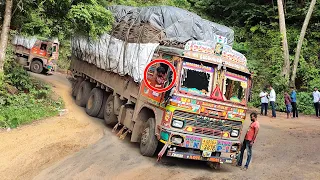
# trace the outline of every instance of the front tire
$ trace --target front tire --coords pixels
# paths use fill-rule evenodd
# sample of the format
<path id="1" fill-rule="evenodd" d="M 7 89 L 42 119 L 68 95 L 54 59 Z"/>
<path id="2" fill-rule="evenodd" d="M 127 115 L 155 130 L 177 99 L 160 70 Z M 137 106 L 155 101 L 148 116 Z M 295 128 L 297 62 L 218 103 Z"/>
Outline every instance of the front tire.
<path id="1" fill-rule="evenodd" d="M 86 113 L 91 116 L 96 117 L 97 117 L 98 114 L 102 106 L 103 98 L 103 92 L 102 90 L 98 88 L 94 88 L 90 93 L 86 106 Z"/>
<path id="2" fill-rule="evenodd" d="M 149 118 L 144 124 L 141 138 L 140 145 L 140 151 L 143 156 L 145 156 L 152 157 L 155 153 L 157 149 L 158 144 L 158 140 L 155 135 L 155 119 L 153 118 Z"/>
<path id="3" fill-rule="evenodd" d="M 43 70 L 43 66 L 42 62 L 39 61 L 39 60 L 36 60 L 32 61 L 32 62 L 30 66 L 30 70 L 35 73 L 40 74 Z"/>

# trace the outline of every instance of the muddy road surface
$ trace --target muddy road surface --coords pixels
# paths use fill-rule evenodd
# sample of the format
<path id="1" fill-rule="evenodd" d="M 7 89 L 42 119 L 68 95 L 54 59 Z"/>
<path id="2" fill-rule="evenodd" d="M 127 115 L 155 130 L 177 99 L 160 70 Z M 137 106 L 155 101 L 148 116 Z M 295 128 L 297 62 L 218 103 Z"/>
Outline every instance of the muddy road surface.
<path id="1" fill-rule="evenodd" d="M 51 76 L 32 74 L 32 75 L 53 85 L 53 90 L 64 100 L 67 111 L 68 110 L 67 114 L 38 121 L 31 124 L 22 126 L 17 129 L 14 129 L 8 132 L 4 130 L 0 130 L 0 180 L 27 180 L 31 179 L 53 163 L 57 162 L 65 157 L 91 145 L 103 137 L 105 127 L 102 121 L 89 117 L 83 110 L 83 108 L 78 107 L 70 95 L 71 91 L 71 86 L 65 75 L 59 74 Z"/>
<path id="2" fill-rule="evenodd" d="M 220 170 L 211 170 L 205 163 L 201 162 L 168 158 L 163 158 L 161 163 L 157 163 L 155 158 L 148 158 L 140 155 L 138 145 L 129 143 L 128 139 L 121 141 L 111 132 L 111 128 L 109 128 L 102 139 L 95 144 L 88 148 L 80 151 L 60 162 L 42 172 L 35 179 L 40 180 L 45 179 L 49 180 L 58 179 L 120 179 L 118 180 L 133 179 L 137 180 L 144 179 L 156 180 L 169 179 L 192 179 L 196 180 L 223 179 L 320 179 L 320 157 L 318 153 L 320 138 L 320 120 L 318 120 L 306 117 L 302 117 L 298 120 L 288 120 L 283 117 L 274 120 L 264 117 L 258 117 L 261 124 L 261 130 L 256 143 L 253 148 L 253 157 L 251 165 L 247 171 L 243 171 L 238 168 L 231 165 L 223 165 Z M 247 128 L 249 123 L 247 120 L 245 128 Z"/>
<path id="3" fill-rule="evenodd" d="M 101 120 L 87 116 L 84 109 L 76 106 L 70 94 L 70 85 L 64 75 L 56 74 L 48 77 L 38 76 L 53 84 L 55 91 L 65 100 L 68 114 L 60 117 L 55 117 L 32 124 L 10 132 L 0 132 L 1 141 L 0 146 L 0 179 L 25 179 L 48 180 L 89 180 L 111 179 L 128 180 L 152 180 L 173 179 L 180 180 L 240 179 L 320 179 L 320 158 L 318 154 L 320 147 L 320 119 L 304 116 L 297 119 L 286 119 L 283 114 L 276 119 L 258 116 L 261 128 L 256 142 L 253 147 L 253 158 L 249 169 L 245 172 L 231 165 L 222 165 L 221 170 L 212 170 L 203 162 L 164 157 L 160 163 L 156 163 L 156 157 L 152 158 L 145 157 L 140 155 L 138 144 L 130 143 L 128 139 L 120 140 L 111 131 L 111 127 L 105 127 Z M 247 119 L 244 127 L 245 131 L 250 123 Z"/>
<path id="4" fill-rule="evenodd" d="M 139 145 L 130 143 L 128 138 L 124 140 L 119 140 L 115 134 L 111 132 L 111 127 L 106 128 L 104 137 L 95 144 L 72 155 L 41 172 L 35 179 L 40 180 L 44 179 L 48 180 L 63 179 L 117 179 L 121 180 L 130 179 L 134 179 L 138 180 L 143 179 L 157 180 L 168 179 L 268 179 L 320 179 L 320 157 L 317 152 L 320 147 L 320 120 L 310 117 L 304 116 L 297 119 L 287 119 L 281 113 L 277 119 L 272 119 L 268 117 L 259 117 L 261 128 L 257 141 L 253 148 L 253 158 L 249 170 L 243 171 L 238 168 L 231 165 L 223 165 L 220 170 L 211 170 L 205 163 L 201 162 L 164 157 L 160 163 L 156 163 L 156 158 L 149 158 L 140 155 L 139 149 Z M 246 120 L 245 129 L 249 126 L 250 120 Z"/>

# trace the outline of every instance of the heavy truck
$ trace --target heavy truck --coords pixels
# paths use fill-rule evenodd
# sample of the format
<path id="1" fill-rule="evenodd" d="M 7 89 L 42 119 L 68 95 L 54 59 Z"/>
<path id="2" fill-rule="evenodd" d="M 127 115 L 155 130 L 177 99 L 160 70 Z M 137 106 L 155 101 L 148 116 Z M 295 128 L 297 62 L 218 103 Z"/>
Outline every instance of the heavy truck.
<path id="1" fill-rule="evenodd" d="M 233 31 L 228 27 L 205 20 L 194 14 L 178 8 L 167 6 L 145 7 L 112 6 L 107 8 L 113 13 L 115 20 L 112 31 L 100 37 L 98 41 L 85 37 L 75 35 L 72 39 L 72 57 L 70 69 L 75 80 L 72 91 L 74 97 L 77 104 L 83 107 L 90 116 L 102 118 L 106 124 L 113 127 L 113 132 L 118 131 L 116 135 L 123 139 L 130 134 L 130 141 L 140 143 L 140 153 L 145 156 L 153 156 L 158 152 L 158 160 L 164 155 L 177 158 L 205 161 L 213 168 L 219 168 L 221 163 L 234 163 L 241 146 L 240 140 L 243 124 L 246 118 L 247 104 L 251 81 L 251 75 L 246 65 L 246 59 L 244 55 L 232 49 L 233 37 Z M 175 85 L 166 92 L 159 92 L 151 90 L 147 85 L 156 74 L 155 69 L 162 64 L 156 63 L 146 70 L 146 67 L 156 60 L 164 60 L 170 63 L 175 69 L 167 68 L 167 80 Z M 168 87 L 168 83 L 162 87 Z M 157 151 L 160 146 L 161 151 Z"/>
<path id="2" fill-rule="evenodd" d="M 35 37 L 28 37 L 20 35 L 15 35 L 12 40 L 13 48 L 16 57 L 15 58 L 18 63 L 36 73 L 44 73 L 56 70 L 59 53 L 59 41 L 55 39 L 39 39 Z"/>

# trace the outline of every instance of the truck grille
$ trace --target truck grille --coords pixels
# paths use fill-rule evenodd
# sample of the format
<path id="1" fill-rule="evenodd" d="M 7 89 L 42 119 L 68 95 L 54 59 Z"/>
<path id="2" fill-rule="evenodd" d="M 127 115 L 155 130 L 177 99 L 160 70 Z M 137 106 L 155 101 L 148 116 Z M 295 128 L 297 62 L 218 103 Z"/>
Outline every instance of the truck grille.
<path id="1" fill-rule="evenodd" d="M 174 119 L 184 120 L 185 121 L 187 126 L 190 126 L 195 128 L 195 133 L 200 134 L 214 136 L 222 136 L 223 132 L 229 131 L 229 132 L 233 129 L 241 129 L 242 125 L 242 122 L 236 121 L 227 120 L 223 120 L 212 118 L 202 116 L 195 114 L 179 111 L 174 111 L 173 118 Z"/>

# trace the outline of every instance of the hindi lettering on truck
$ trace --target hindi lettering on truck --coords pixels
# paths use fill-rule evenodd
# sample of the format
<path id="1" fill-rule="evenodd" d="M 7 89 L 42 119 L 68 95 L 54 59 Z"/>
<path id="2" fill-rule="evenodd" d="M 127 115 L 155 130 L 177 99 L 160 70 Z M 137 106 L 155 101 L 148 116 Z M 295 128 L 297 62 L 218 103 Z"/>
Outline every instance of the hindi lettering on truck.
<path id="1" fill-rule="evenodd" d="M 251 81 L 251 75 L 246 66 L 246 59 L 244 55 L 232 49 L 233 31 L 227 27 L 204 20 L 196 15 L 181 9 L 167 6 L 134 8 L 125 6 L 113 6 L 109 8 L 114 15 L 117 22 L 110 34 L 105 34 L 97 41 L 91 41 L 87 38 L 75 35 L 72 40 L 72 53 L 71 70 L 76 80 L 74 84 L 72 93 L 78 105 L 85 107 L 88 114 L 95 117 L 103 118 L 107 125 L 111 125 L 121 139 L 130 134 L 131 142 L 139 142 L 141 154 L 145 156 L 154 156 L 158 146 L 162 145 L 162 149 L 158 154 L 159 159 L 164 155 L 172 157 L 195 160 L 206 161 L 213 167 L 217 168 L 223 163 L 231 163 L 235 160 L 240 147 L 240 137 L 247 110 L 247 102 Z M 171 83 L 175 84 L 168 91 L 160 92 L 148 88 L 148 84 L 155 83 L 154 79 L 159 66 L 165 67 L 166 82 L 160 88 L 167 88 Z M 168 62 L 174 69 L 164 66 L 160 63 L 152 63 L 160 60 Z M 158 16 L 165 17 L 176 21 L 160 21 L 154 21 Z M 195 27 L 202 27 L 202 30 L 194 31 Z M 178 32 L 183 27 L 187 27 L 182 32 Z M 191 17 L 186 19 L 185 15 Z M 203 27 L 198 25 L 203 23 Z"/>

